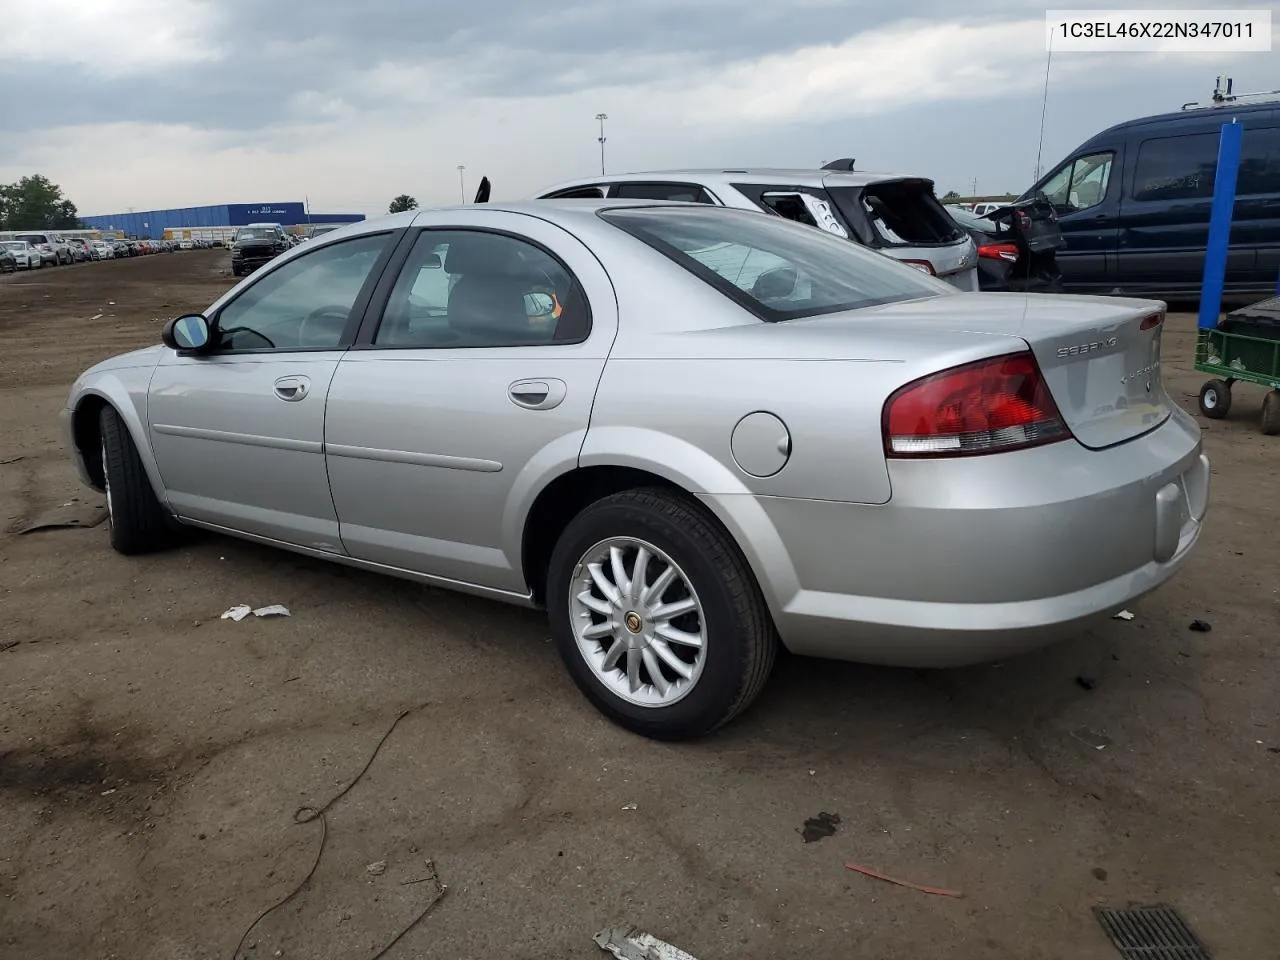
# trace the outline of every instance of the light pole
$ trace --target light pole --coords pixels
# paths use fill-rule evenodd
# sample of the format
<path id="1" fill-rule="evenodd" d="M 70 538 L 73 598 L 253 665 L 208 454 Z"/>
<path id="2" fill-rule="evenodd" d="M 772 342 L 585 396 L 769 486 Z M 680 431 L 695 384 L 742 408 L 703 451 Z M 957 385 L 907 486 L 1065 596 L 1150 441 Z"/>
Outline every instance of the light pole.
<path id="1" fill-rule="evenodd" d="M 605 176 L 605 147 L 606 139 L 604 131 L 604 121 L 608 119 L 607 114 L 602 112 L 597 114 L 595 118 L 599 123 L 600 133 L 598 140 L 600 145 L 601 161 L 601 175 Z"/>
<path id="2" fill-rule="evenodd" d="M 457 168 L 459 175 L 460 192 L 461 202 L 465 204 L 466 200 L 465 185 L 464 175 L 465 165 L 459 164 Z"/>

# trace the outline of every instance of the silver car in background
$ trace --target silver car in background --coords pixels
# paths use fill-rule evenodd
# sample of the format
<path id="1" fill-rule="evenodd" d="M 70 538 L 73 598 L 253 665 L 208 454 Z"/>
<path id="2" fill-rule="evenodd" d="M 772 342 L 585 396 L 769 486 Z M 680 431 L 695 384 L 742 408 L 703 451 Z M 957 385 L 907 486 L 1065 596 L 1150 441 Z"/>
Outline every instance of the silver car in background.
<path id="1" fill-rule="evenodd" d="M 953 222 L 935 196 L 933 181 L 923 178 L 830 169 L 835 164 L 851 167 L 853 161 L 836 161 L 824 169 L 734 169 L 676 170 L 603 176 L 562 183 L 538 193 L 538 198 L 658 200 L 695 202 L 768 212 L 870 247 L 926 273 L 943 279 L 962 291 L 978 291 L 977 250 L 971 238 Z"/>
<path id="2" fill-rule="evenodd" d="M 98 363 L 74 382 L 64 413 L 69 446 L 84 482 L 107 495 L 112 545 L 126 555 L 166 546 L 182 524 L 227 533 L 321 558 L 548 611 L 558 648 L 577 685 L 605 715 L 641 734 L 672 739 L 708 733 L 745 708 L 762 689 L 780 643 L 796 653 L 888 664 L 947 666 L 1002 657 L 1070 635 L 1164 583 L 1189 557 L 1207 510 L 1209 469 L 1196 422 L 1167 397 L 1159 375 L 1163 304 L 1119 298 L 968 294 L 859 246 L 779 217 L 707 205 L 618 201 L 495 204 L 412 212 L 346 227 L 281 255 L 208 308 L 165 325 L 163 343 Z"/>
<path id="3" fill-rule="evenodd" d="M 11 253 L 18 269 L 34 270 L 42 267 L 44 260 L 39 250 L 26 240 L 2 240 L 0 245 Z"/>

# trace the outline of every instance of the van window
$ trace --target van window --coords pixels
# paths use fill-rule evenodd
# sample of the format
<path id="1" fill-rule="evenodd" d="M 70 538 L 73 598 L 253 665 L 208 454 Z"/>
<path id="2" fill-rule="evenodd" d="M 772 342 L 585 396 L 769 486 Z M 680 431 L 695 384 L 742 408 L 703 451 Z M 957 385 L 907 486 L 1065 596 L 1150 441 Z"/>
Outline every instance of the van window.
<path id="1" fill-rule="evenodd" d="M 1162 201 L 1213 197 L 1219 137 L 1215 132 L 1186 136 L 1163 137 L 1146 140 L 1140 145 L 1135 169 L 1133 199 L 1139 201 Z"/>
<path id="2" fill-rule="evenodd" d="M 1040 192 L 1061 212 L 1072 213 L 1098 205 L 1106 198 L 1114 156 L 1113 152 L 1107 151 L 1077 158 L 1057 172 L 1045 183 Z"/>
<path id="3" fill-rule="evenodd" d="M 1280 127 L 1267 128 L 1251 128 L 1244 131 L 1241 162 L 1238 175 L 1237 195 L 1280 194 Z"/>

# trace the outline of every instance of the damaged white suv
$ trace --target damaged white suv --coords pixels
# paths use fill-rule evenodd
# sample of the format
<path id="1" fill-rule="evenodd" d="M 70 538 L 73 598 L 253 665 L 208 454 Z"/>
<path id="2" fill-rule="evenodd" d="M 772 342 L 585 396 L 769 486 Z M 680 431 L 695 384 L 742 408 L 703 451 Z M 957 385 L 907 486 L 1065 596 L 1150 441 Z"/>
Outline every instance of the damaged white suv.
<path id="1" fill-rule="evenodd" d="M 535 199 L 623 199 L 695 202 L 769 212 L 862 244 L 944 280 L 963 291 L 978 291 L 977 253 L 973 240 L 947 213 L 935 196 L 933 181 L 925 178 L 853 171 L 853 160 L 835 160 L 820 169 L 722 169 L 678 170 L 593 177 L 559 184 L 538 193 Z"/>

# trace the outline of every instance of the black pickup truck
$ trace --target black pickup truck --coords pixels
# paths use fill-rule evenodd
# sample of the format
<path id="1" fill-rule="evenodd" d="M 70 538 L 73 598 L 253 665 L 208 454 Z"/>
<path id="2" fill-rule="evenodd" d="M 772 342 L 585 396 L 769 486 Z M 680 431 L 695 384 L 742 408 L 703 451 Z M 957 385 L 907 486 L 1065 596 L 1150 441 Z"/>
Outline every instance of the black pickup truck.
<path id="1" fill-rule="evenodd" d="M 231 249 L 232 271 L 234 276 L 238 277 L 246 275 L 269 261 L 289 249 L 289 243 L 280 227 L 273 225 L 248 225 L 237 230 Z"/>

